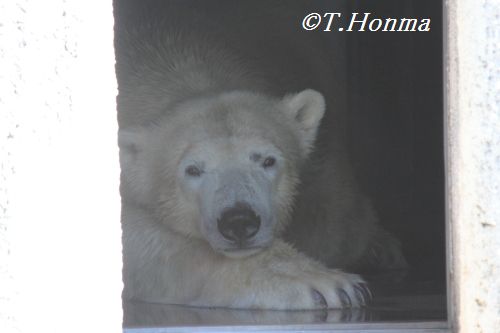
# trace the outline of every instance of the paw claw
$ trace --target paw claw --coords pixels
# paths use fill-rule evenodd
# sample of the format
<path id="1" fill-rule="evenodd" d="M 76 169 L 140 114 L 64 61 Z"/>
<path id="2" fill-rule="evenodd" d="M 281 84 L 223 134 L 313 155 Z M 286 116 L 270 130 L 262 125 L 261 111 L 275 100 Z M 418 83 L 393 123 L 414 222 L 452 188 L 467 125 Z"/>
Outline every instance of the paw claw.
<path id="1" fill-rule="evenodd" d="M 373 298 L 372 294 L 366 283 L 360 283 L 355 287 L 359 287 L 360 288 L 365 300 L 365 303 L 369 303 Z"/>
<path id="2" fill-rule="evenodd" d="M 338 288 L 337 290 L 341 303 L 342 307 L 352 307 L 352 303 L 350 298 L 346 291 L 343 289 Z"/>
<path id="3" fill-rule="evenodd" d="M 328 305 L 326 300 L 324 296 L 317 290 L 316 289 L 312 289 L 312 296 L 315 303 L 317 305 L 321 308 L 327 308 Z"/>
<path id="4" fill-rule="evenodd" d="M 359 304 L 363 306 L 366 305 L 366 296 L 364 291 L 362 287 L 358 285 L 355 285 L 354 288 L 356 298 Z"/>

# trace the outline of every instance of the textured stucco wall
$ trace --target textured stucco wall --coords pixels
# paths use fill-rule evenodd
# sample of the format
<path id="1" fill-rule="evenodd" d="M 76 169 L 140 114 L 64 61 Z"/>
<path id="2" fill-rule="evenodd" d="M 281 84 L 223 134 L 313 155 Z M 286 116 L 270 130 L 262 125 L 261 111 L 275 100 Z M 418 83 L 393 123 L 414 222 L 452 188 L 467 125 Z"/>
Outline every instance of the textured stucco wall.
<path id="1" fill-rule="evenodd" d="M 114 68 L 112 0 L 0 0 L 0 332 L 121 332 L 121 265 L 119 181 L 119 170 L 116 137 L 117 126 L 115 106 L 116 86 Z"/>
<path id="2" fill-rule="evenodd" d="M 450 15 L 448 19 L 448 88 L 450 93 L 448 99 L 449 111 L 447 120 L 449 125 L 448 165 L 451 169 L 449 184 L 450 193 L 449 202 L 451 210 L 450 242 L 452 271 L 451 276 L 453 293 L 452 297 L 453 311 L 458 319 L 455 323 L 460 332 L 468 333 L 499 332 L 500 328 L 500 2 L 496 0 L 454 0 L 447 2 Z"/>

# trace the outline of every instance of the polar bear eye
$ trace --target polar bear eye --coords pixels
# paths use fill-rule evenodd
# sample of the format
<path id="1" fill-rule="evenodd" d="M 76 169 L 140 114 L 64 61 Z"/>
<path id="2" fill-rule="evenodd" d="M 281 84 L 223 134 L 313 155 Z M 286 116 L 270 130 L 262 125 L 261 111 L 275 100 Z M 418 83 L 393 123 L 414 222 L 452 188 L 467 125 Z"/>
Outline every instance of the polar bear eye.
<path id="1" fill-rule="evenodd" d="M 197 177 L 201 176 L 202 172 L 198 167 L 194 165 L 189 165 L 191 166 L 186 167 L 185 171 L 186 175 L 193 177 Z"/>
<path id="2" fill-rule="evenodd" d="M 276 159 L 274 157 L 270 156 L 271 157 L 267 157 L 264 161 L 262 165 L 265 168 L 269 168 L 275 165 L 276 161 Z"/>

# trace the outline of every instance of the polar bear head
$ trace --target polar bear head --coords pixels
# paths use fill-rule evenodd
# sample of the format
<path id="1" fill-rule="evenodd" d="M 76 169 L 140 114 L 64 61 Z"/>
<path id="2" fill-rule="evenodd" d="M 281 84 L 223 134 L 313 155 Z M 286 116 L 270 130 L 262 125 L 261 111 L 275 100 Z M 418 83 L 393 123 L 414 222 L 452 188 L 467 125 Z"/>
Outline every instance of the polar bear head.
<path id="1" fill-rule="evenodd" d="M 183 101 L 171 106 L 161 119 L 145 127 L 121 129 L 119 135 L 122 176 L 122 194 L 124 203 L 131 203 L 153 211 L 160 222 L 167 228 L 183 235 L 207 241 L 214 250 L 228 256 L 239 257 L 249 255 L 269 246 L 286 224 L 292 209 L 300 169 L 312 148 L 320 121 L 324 114 L 325 104 L 323 96 L 314 90 L 306 90 L 277 99 L 255 93 L 234 91 L 212 96 L 202 96 Z"/>

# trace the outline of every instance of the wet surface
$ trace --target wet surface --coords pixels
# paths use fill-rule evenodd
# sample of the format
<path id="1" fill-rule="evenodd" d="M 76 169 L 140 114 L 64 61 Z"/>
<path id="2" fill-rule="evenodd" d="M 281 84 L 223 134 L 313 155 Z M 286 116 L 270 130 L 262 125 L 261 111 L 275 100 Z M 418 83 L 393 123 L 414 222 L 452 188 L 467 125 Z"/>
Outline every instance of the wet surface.
<path id="1" fill-rule="evenodd" d="M 214 308 L 200 308 L 175 305 L 154 304 L 141 302 L 124 302 L 124 327 L 130 328 L 139 327 L 220 326 L 275 325 L 300 325 L 334 323 L 424 322 L 445 321 L 447 316 L 446 305 L 446 297 L 443 284 L 435 281 L 422 279 L 415 282 L 415 278 L 404 274 L 398 275 L 392 274 L 390 275 L 379 275 L 370 279 L 371 288 L 374 298 L 369 306 L 358 309 L 342 309 L 306 311 L 241 310 Z"/>

